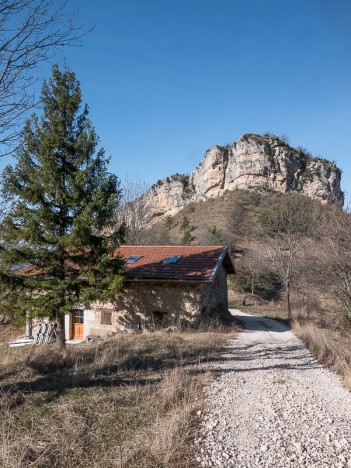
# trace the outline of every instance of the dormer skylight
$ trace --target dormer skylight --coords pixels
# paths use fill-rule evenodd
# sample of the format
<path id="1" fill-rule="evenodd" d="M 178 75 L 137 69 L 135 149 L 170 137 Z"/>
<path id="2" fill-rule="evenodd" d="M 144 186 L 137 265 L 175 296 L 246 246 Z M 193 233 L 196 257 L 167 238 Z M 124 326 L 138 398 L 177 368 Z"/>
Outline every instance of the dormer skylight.
<path id="1" fill-rule="evenodd" d="M 182 257 L 183 256 L 169 256 L 171 257 L 167 257 L 163 262 L 163 264 L 173 264 L 178 262 Z"/>
<path id="2" fill-rule="evenodd" d="M 129 256 L 126 260 L 127 263 L 134 263 L 136 262 L 141 258 L 143 257 L 140 255 L 131 255 L 133 256 Z"/>

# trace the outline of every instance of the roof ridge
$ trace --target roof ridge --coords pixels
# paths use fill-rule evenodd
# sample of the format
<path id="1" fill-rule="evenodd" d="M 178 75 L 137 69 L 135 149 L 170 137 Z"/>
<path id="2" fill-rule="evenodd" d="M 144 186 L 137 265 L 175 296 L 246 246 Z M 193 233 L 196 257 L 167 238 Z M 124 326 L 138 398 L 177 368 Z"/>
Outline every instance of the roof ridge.
<path id="1" fill-rule="evenodd" d="M 205 246 L 199 245 L 183 245 L 179 246 L 175 245 L 121 245 L 116 248 L 134 248 L 132 247 L 139 248 L 218 248 L 216 249 L 222 248 L 222 249 L 227 247 L 227 246 L 223 244 L 224 245 L 203 245 Z"/>

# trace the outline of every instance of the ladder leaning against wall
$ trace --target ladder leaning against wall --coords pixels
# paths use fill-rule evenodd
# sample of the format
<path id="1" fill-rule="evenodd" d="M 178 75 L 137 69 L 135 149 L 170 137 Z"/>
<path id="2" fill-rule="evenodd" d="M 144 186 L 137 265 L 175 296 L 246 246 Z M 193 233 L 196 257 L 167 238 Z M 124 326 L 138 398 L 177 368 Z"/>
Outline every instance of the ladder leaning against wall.
<path id="1" fill-rule="evenodd" d="M 27 336 L 23 338 L 13 341 L 9 343 L 9 347 L 15 347 L 28 345 L 43 344 L 50 343 L 55 341 L 56 335 L 56 329 L 57 325 L 53 323 L 42 322 L 37 325 L 37 330 L 33 339 L 32 334 L 32 330 L 31 326 L 27 330 Z"/>
<path id="2" fill-rule="evenodd" d="M 49 343 L 55 340 L 56 336 L 56 324 L 52 323 L 45 322 L 41 322 L 38 327 L 38 330 L 34 338 L 35 345 L 36 344 L 44 344 Z"/>

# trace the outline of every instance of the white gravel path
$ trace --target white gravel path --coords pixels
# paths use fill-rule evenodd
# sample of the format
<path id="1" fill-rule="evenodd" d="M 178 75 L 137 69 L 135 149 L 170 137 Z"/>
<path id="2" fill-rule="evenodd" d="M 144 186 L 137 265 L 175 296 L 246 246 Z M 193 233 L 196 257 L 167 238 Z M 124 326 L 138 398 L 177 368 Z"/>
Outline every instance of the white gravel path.
<path id="1" fill-rule="evenodd" d="M 338 376 L 317 362 L 298 338 L 282 324 L 273 320 L 248 315 L 233 309 L 232 314 L 243 321 L 246 329 L 235 339 L 230 341 L 219 362 L 212 365 L 219 370 L 220 377 L 207 385 L 207 406 L 203 417 L 201 434 L 196 441 L 198 455 L 197 460 L 205 467 L 351 467 L 351 393 L 343 387 Z"/>

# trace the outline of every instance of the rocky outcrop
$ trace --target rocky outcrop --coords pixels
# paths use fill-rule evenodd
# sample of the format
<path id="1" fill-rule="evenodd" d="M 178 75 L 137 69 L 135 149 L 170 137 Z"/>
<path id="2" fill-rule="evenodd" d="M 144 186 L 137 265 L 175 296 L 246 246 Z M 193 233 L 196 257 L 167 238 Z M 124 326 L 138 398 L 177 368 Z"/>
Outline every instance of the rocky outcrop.
<path id="1" fill-rule="evenodd" d="M 176 174 L 154 184 L 143 196 L 143 201 L 148 223 L 168 215 L 173 215 L 189 203 L 220 196 L 227 190 L 241 189 L 267 191 L 291 192 L 296 191 L 326 203 L 338 203 L 343 204 L 343 194 L 340 187 L 341 173 L 335 164 L 324 159 L 311 157 L 301 150 L 295 149 L 275 136 L 265 135 L 246 134 L 231 146 L 224 147 L 216 145 L 210 148 L 205 154 L 201 162 L 190 175 L 184 175 Z"/>

